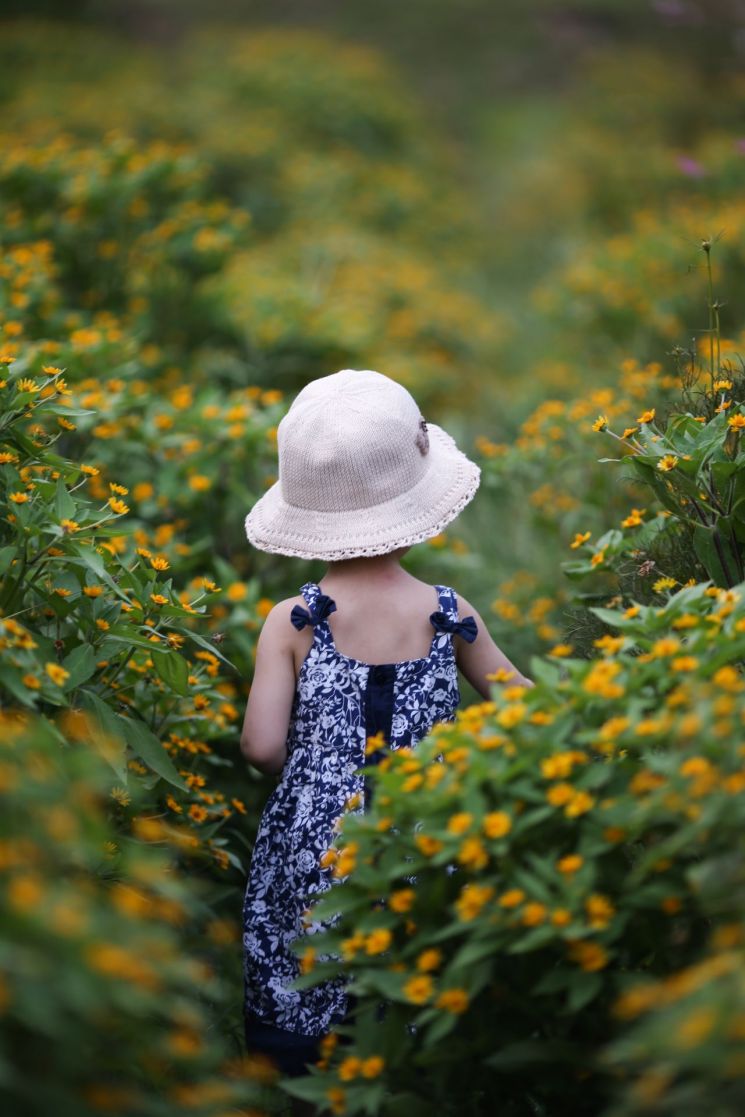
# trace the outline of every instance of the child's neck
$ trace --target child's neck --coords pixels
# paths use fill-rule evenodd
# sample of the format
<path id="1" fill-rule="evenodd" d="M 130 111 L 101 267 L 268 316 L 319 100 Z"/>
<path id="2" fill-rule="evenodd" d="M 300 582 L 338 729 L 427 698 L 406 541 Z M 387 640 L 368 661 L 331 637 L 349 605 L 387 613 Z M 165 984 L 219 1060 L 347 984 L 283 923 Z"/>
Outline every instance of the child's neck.
<path id="1" fill-rule="evenodd" d="M 326 571 L 322 579 L 326 587 L 338 585 L 350 580 L 387 585 L 414 577 L 401 567 L 401 559 L 408 548 L 401 548 L 385 555 L 352 558 L 328 563 Z"/>

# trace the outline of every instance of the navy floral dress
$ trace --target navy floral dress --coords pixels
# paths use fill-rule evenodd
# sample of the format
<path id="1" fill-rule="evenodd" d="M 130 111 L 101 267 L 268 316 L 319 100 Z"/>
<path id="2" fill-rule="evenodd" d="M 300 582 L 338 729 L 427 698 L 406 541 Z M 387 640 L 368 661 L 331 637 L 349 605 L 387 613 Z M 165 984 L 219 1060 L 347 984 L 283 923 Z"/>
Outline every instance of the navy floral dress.
<path id="1" fill-rule="evenodd" d="M 453 720 L 460 696 L 452 635 L 459 634 L 470 642 L 477 637 L 475 618 L 458 619 L 457 595 L 449 586 L 435 586 L 439 608 L 429 616 L 434 629 L 429 654 L 423 658 L 375 666 L 345 656 L 336 649 L 327 619 L 337 606 L 314 582 L 300 587 L 309 609 L 294 606 L 290 619 L 297 629 L 313 625 L 313 643 L 299 673 L 288 731 L 288 756 L 279 781 L 264 808 L 252 856 L 243 909 L 244 1014 L 247 1046 L 272 1054 L 288 1073 L 302 1073 L 302 1061 L 315 1057 L 314 1041 L 344 1019 L 348 1006 L 344 980 L 338 979 L 302 991 L 290 988 L 299 971 L 298 958 L 288 945 L 305 931 L 301 920 L 314 895 L 333 885 L 331 870 L 319 867 L 319 859 L 334 841 L 336 824 L 348 798 L 358 792 L 362 805 L 371 798 L 363 776 L 354 771 L 378 759 L 380 752 L 365 756 L 366 739 L 382 730 L 384 740 L 393 749 L 415 745 L 437 722 Z M 299 1055 L 293 1063 L 286 1055 L 293 1050 Z"/>

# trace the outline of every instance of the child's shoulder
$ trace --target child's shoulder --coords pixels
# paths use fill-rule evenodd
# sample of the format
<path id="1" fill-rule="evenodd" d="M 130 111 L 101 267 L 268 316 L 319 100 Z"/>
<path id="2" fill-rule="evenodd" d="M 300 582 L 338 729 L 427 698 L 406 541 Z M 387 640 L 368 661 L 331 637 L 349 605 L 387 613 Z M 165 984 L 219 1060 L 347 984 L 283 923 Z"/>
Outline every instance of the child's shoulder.
<path id="1" fill-rule="evenodd" d="M 290 621 L 293 609 L 298 606 L 307 610 L 308 604 L 303 595 L 300 593 L 293 596 L 282 599 L 275 603 L 266 615 L 264 625 L 276 628 L 286 625 L 291 628 Z"/>

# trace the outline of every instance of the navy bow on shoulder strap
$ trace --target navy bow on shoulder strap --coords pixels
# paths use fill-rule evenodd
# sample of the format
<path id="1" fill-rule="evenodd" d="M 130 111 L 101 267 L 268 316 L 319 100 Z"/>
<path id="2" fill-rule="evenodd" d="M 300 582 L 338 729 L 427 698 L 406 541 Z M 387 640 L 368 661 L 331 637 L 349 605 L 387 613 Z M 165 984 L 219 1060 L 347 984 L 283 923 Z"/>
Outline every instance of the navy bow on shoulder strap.
<path id="1" fill-rule="evenodd" d="M 292 608 L 290 619 L 296 629 L 301 630 L 307 625 L 316 625 L 337 609 L 336 602 L 327 595 L 320 593 L 310 611 L 296 605 Z"/>
<path id="2" fill-rule="evenodd" d="M 443 612 L 439 611 L 431 614 L 430 620 L 437 632 L 449 632 L 455 635 L 459 635 L 469 643 L 473 642 L 477 638 L 478 631 L 476 622 L 473 616 L 469 616 L 460 621 L 454 621 Z"/>

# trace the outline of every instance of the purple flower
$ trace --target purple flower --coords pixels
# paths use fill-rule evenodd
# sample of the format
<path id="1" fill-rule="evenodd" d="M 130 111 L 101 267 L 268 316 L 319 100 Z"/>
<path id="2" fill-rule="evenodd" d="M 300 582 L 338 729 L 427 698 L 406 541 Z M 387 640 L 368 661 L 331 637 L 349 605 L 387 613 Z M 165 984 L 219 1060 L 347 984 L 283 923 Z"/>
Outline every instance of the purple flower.
<path id="1" fill-rule="evenodd" d="M 688 156 L 680 155 L 676 159 L 679 170 L 684 174 L 692 178 L 700 178 L 707 174 L 706 170 L 699 162 Z"/>

